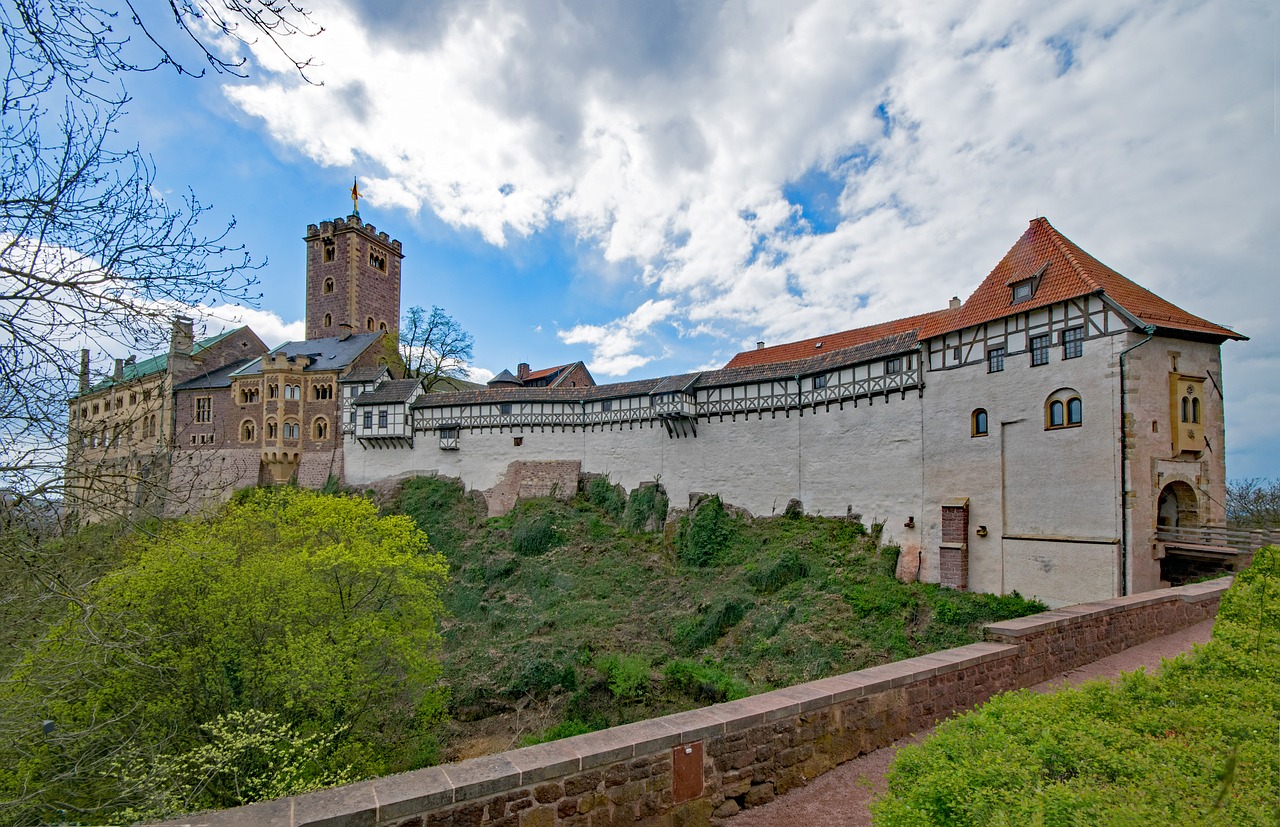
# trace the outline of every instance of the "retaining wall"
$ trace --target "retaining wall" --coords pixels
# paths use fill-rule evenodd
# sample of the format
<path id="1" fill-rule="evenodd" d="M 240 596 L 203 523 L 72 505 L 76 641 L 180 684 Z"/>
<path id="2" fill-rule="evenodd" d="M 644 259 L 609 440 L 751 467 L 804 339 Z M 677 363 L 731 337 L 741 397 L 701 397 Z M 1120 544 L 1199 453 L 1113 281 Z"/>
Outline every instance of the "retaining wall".
<path id="1" fill-rule="evenodd" d="M 1076 606 L 987 626 L 987 641 L 695 710 L 504 753 L 363 782 L 314 793 L 176 820 L 167 825 L 321 827 L 578 827 L 631 824 L 675 826 L 715 824 L 743 808 L 767 802 L 843 762 L 879 748 L 984 701 L 997 692 L 1023 687 L 1213 616 L 1230 578 Z"/>

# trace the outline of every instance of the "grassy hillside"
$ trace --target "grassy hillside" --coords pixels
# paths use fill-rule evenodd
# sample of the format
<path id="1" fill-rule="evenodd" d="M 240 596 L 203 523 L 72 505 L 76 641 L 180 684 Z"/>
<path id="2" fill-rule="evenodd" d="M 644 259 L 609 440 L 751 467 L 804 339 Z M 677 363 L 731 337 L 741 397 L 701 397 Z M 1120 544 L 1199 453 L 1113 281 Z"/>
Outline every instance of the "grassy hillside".
<path id="1" fill-rule="evenodd" d="M 650 487 L 630 497 L 599 479 L 571 503 L 547 499 L 522 502 L 504 518 L 482 519 L 483 508 L 450 479 L 421 478 L 407 481 L 392 509 L 412 516 L 452 564 L 446 595 L 445 668 L 454 720 L 446 752 L 452 757 L 466 756 L 695 707 L 979 640 L 981 624 L 1043 610 L 1043 605 L 1021 598 L 960 593 L 931 584 L 901 584 L 892 577 L 898 549 L 877 544 L 877 529 L 844 520 L 814 517 L 747 518 L 733 515 L 715 497 L 659 531 L 667 507 Z"/>

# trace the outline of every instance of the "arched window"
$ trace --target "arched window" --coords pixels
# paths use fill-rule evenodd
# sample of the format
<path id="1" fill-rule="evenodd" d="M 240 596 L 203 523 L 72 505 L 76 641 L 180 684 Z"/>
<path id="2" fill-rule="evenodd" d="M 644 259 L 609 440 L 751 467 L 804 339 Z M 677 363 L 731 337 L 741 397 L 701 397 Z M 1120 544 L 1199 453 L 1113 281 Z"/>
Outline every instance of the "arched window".
<path id="1" fill-rule="evenodd" d="M 267 386 L 267 395 L 268 399 L 274 399 L 278 397 L 279 389 L 279 385 L 274 383 Z"/>
<path id="2" fill-rule="evenodd" d="M 387 325 L 385 322 L 381 322 L 380 324 L 379 322 L 379 329 L 382 333 L 387 331 Z"/>
<path id="3" fill-rule="evenodd" d="M 240 440 L 243 442 L 250 442 L 254 440 L 256 433 L 255 423 L 251 420 L 245 420 L 242 424 L 240 432 Z"/>
<path id="4" fill-rule="evenodd" d="M 1181 420 L 1183 423 L 1187 423 L 1191 422 L 1191 410 L 1190 397 L 1184 396 L 1181 399 Z"/>
<path id="5" fill-rule="evenodd" d="M 324 327 L 332 327 L 332 315 L 327 313 L 326 313 L 324 317 Z"/>
<path id="6" fill-rule="evenodd" d="M 328 429 L 327 419 L 323 417 L 318 417 L 313 422 L 312 436 L 316 440 L 322 440 L 327 439 Z"/>
<path id="7" fill-rule="evenodd" d="M 266 437 L 273 440 L 278 437 L 278 425 L 274 419 L 268 419 L 265 425 Z"/>
<path id="8" fill-rule="evenodd" d="M 1083 409 L 1082 400 L 1078 392 L 1069 388 L 1063 388 L 1050 395 L 1046 400 L 1045 415 L 1045 429 L 1055 429 L 1075 427 L 1081 426 L 1083 421 Z"/>
<path id="9" fill-rule="evenodd" d="M 284 438 L 290 440 L 295 440 L 299 438 L 300 432 L 300 428 L 298 423 L 291 421 L 286 421 L 284 424 Z"/>
<path id="10" fill-rule="evenodd" d="M 373 317 L 368 317 L 366 323 L 367 329 L 372 332 L 375 328 L 375 323 Z"/>
<path id="11" fill-rule="evenodd" d="M 323 294 L 330 294 L 334 292 L 335 285 L 333 278 L 328 278 L 324 280 L 323 289 Z"/>
<path id="12" fill-rule="evenodd" d="M 1193 397 L 1191 407 L 1191 422 L 1194 424 L 1199 424 L 1201 420 L 1201 410 L 1200 399 L 1197 397 Z"/>
<path id="13" fill-rule="evenodd" d="M 976 437 L 988 435 L 989 431 L 988 426 L 988 412 L 984 409 L 980 408 L 973 410 L 971 418 L 971 436 Z"/>

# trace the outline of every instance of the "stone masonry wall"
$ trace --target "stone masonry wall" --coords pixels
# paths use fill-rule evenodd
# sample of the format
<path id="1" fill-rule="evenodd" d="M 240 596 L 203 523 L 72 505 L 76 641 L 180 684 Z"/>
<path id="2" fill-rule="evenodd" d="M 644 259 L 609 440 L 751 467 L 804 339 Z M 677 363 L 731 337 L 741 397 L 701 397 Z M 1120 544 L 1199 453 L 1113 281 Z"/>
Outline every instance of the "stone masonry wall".
<path id="1" fill-rule="evenodd" d="M 510 464 L 500 481 L 493 487 L 483 492 L 488 509 L 488 516 L 500 516 L 510 511 L 519 499 L 548 496 L 555 496 L 561 499 L 571 499 L 577 492 L 581 466 L 580 461 L 515 461 Z"/>
<path id="2" fill-rule="evenodd" d="M 1077 606 L 987 627 L 990 640 L 721 704 L 513 751 L 165 823 L 216 827 L 267 825 L 346 827 L 594 827 L 631 824 L 672 826 L 718 824 L 743 808 L 760 805 L 843 763 L 980 703 L 996 693 L 1033 684 L 1062 671 L 1213 616 L 1230 579 Z"/>

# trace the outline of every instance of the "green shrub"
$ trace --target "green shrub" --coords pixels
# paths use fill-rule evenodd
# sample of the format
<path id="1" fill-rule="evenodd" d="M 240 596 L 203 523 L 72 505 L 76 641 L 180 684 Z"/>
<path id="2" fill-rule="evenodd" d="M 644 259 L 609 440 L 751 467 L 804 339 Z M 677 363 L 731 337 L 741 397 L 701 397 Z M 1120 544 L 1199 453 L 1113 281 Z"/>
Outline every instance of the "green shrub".
<path id="1" fill-rule="evenodd" d="M 754 569 L 748 572 L 747 577 L 748 582 L 757 593 L 764 595 L 771 594 L 792 583 L 810 576 L 810 567 L 794 549 L 787 549 L 781 556 L 766 567 Z"/>
<path id="2" fill-rule="evenodd" d="M 607 476 L 597 476 L 590 479 L 586 487 L 585 494 L 587 499 L 590 503 L 603 511 L 616 521 L 620 519 L 627 504 L 627 499 L 625 491 L 620 485 L 611 484 Z"/>
<path id="3" fill-rule="evenodd" d="M 538 657 L 521 667 L 508 686 L 508 693 L 514 695 L 524 695 L 543 696 L 556 689 L 575 690 L 578 684 L 576 671 L 573 665 L 552 658 Z"/>
<path id="4" fill-rule="evenodd" d="M 570 719 L 561 722 L 535 735 L 526 736 L 520 739 L 519 746 L 524 747 L 558 740 L 594 731 L 594 728 L 585 722 L 577 719 Z"/>
<path id="5" fill-rule="evenodd" d="M 619 702 L 639 701 L 648 694 L 650 687 L 650 661 L 644 657 L 624 654 L 610 654 L 602 656 L 596 660 L 596 667 L 607 676 L 608 688 Z"/>
<path id="6" fill-rule="evenodd" d="M 680 560 L 687 565 L 702 567 L 718 564 L 729 547 L 732 536 L 730 521 L 718 496 L 712 496 L 698 505 L 692 514 L 681 518 L 677 547 Z"/>
<path id="7" fill-rule="evenodd" d="M 1280 722 L 1280 551 L 1264 548 L 1223 597 L 1210 644 L 1171 661 L 1155 677 L 1140 671 L 1112 683 L 1098 682 L 1045 696 L 1023 691 L 999 696 L 980 709 L 943 724 L 922 745 L 901 749 L 889 773 L 889 795 L 874 807 L 876 825 L 887 827 L 902 825 L 1087 824 L 1186 824 L 1235 825 L 1280 823 L 1280 756 L 1275 747 Z M 963 620 L 969 615 L 954 606 L 943 611 Z"/>
<path id="8" fill-rule="evenodd" d="M 623 522 L 624 526 L 633 533 L 639 533 L 646 530 L 652 520 L 656 529 L 660 530 L 665 523 L 668 512 L 669 504 L 667 496 L 658 485 L 643 485 L 632 492 L 628 500 Z"/>
<path id="9" fill-rule="evenodd" d="M 733 677 L 722 668 L 708 662 L 700 663 L 689 660 L 673 660 L 663 670 L 664 685 L 669 689 L 703 703 L 714 703 L 746 697 L 751 693 L 746 683 Z"/>
<path id="10" fill-rule="evenodd" d="M 731 628 L 741 622 L 750 606 L 731 599 L 724 599 L 702 610 L 698 614 L 682 623 L 677 625 L 676 640 L 683 652 L 690 654 L 714 643 Z"/>
<path id="11" fill-rule="evenodd" d="M 523 556 L 536 556 L 544 554 L 561 542 L 555 527 L 553 514 L 549 511 L 536 511 L 524 509 L 514 516 L 512 531 L 512 550 Z"/>

